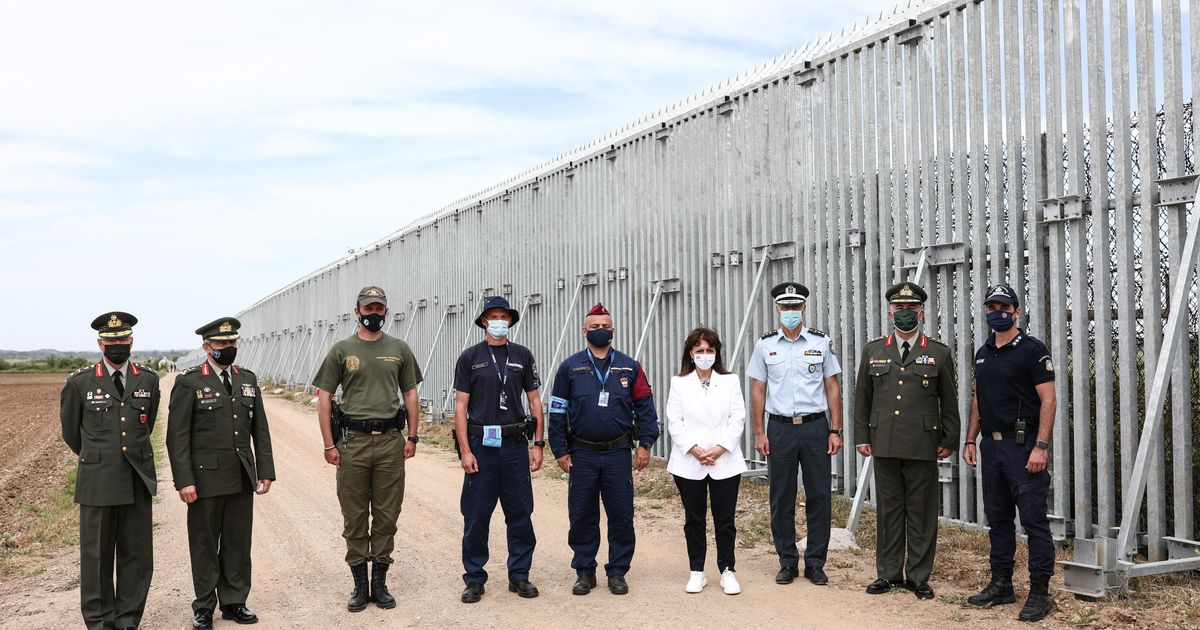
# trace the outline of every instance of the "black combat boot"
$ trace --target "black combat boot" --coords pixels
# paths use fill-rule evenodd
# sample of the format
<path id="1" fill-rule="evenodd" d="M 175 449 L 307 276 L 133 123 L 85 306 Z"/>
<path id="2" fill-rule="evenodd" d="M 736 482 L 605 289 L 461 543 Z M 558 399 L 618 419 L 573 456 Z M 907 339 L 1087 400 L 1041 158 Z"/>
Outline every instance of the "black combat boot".
<path id="1" fill-rule="evenodd" d="M 353 576 L 354 586 L 354 590 L 347 602 L 347 610 L 350 612 L 359 612 L 364 610 L 370 600 L 370 594 L 368 585 L 367 564 L 364 562 L 350 567 Z"/>
<path id="2" fill-rule="evenodd" d="M 1012 581 L 1013 567 L 1006 567 L 992 566 L 990 583 L 979 593 L 968 598 L 967 603 L 972 606 L 983 607 L 1014 603 L 1015 598 Z"/>
<path id="3" fill-rule="evenodd" d="M 1049 581 L 1051 576 L 1047 574 L 1030 574 L 1030 580 L 1029 595 L 1018 616 L 1018 620 L 1030 622 L 1038 621 L 1047 616 L 1053 607 L 1053 601 L 1049 595 L 1048 590 Z"/>
<path id="4" fill-rule="evenodd" d="M 372 566 L 370 596 L 371 600 L 375 602 L 379 608 L 390 609 L 396 607 L 396 602 L 393 596 L 389 593 L 386 583 L 386 575 L 389 565 L 384 563 L 373 562 Z"/>

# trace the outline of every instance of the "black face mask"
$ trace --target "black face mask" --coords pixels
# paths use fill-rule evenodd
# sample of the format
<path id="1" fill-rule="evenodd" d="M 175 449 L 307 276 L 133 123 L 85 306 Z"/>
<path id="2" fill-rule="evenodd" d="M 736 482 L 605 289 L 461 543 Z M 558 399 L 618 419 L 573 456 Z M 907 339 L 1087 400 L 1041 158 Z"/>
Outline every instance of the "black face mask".
<path id="1" fill-rule="evenodd" d="M 601 328 L 590 330 L 586 333 L 587 342 L 595 347 L 600 348 L 606 347 L 611 343 L 613 336 L 613 330 Z"/>
<path id="2" fill-rule="evenodd" d="M 122 365 L 129 359 L 131 351 L 131 344 L 117 344 L 104 346 L 103 353 L 106 359 L 113 365 Z"/>
<path id="3" fill-rule="evenodd" d="M 235 360 L 237 352 L 237 347 L 233 346 L 221 349 L 213 348 L 211 355 L 213 360 L 218 364 L 228 366 L 233 364 Z"/>
<path id="4" fill-rule="evenodd" d="M 360 316 L 360 324 L 367 330 L 371 332 L 378 332 L 382 329 L 386 315 L 374 313 Z"/>

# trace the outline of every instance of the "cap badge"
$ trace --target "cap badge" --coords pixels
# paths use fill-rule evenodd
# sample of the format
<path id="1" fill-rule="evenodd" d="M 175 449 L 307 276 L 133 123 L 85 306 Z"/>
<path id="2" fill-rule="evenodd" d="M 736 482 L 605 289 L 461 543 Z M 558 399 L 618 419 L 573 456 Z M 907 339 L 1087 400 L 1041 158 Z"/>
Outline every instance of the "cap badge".
<path id="1" fill-rule="evenodd" d="M 123 326 L 122 320 L 118 318 L 117 314 L 112 314 L 106 325 L 106 326 L 110 328 L 114 328 Z"/>
<path id="2" fill-rule="evenodd" d="M 233 331 L 232 325 L 227 321 L 221 324 L 218 329 L 220 333 L 229 333 Z"/>
<path id="3" fill-rule="evenodd" d="M 381 295 L 380 290 L 372 288 L 365 292 L 365 295 L 371 297 L 377 297 Z"/>
<path id="4" fill-rule="evenodd" d="M 899 292 L 899 295 L 904 296 L 915 296 L 910 284 L 905 283 L 907 284 L 903 285 Z"/>
<path id="5" fill-rule="evenodd" d="M 796 294 L 797 290 L 795 286 L 790 284 L 785 287 L 785 293 L 790 295 L 791 294 Z"/>

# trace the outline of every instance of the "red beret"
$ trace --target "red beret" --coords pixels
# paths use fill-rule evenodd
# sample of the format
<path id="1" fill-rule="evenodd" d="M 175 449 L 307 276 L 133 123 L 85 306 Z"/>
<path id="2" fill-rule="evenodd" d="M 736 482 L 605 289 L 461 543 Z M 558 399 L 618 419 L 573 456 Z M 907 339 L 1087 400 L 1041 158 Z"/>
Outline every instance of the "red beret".
<path id="1" fill-rule="evenodd" d="M 597 303 L 587 312 L 587 316 L 604 315 L 610 315 L 610 312 L 604 307 L 602 303 Z"/>

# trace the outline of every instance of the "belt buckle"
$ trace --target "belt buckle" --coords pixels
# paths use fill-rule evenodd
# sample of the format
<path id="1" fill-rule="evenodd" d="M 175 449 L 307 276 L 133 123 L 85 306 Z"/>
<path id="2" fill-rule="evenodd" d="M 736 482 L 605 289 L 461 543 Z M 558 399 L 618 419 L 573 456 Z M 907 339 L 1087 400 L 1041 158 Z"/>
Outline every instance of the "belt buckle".
<path id="1" fill-rule="evenodd" d="M 382 422 L 376 421 L 372 421 L 370 424 L 371 428 L 370 433 L 372 435 L 382 435 Z"/>
<path id="2" fill-rule="evenodd" d="M 796 416 L 792 416 L 791 421 L 793 425 L 801 425 L 805 423 L 805 416 L 801 415 Z"/>
<path id="3" fill-rule="evenodd" d="M 1003 439 L 1003 434 L 1000 432 L 992 432 L 991 435 L 992 439 L 996 441 L 1002 441 Z"/>

